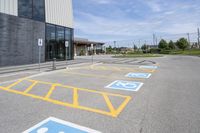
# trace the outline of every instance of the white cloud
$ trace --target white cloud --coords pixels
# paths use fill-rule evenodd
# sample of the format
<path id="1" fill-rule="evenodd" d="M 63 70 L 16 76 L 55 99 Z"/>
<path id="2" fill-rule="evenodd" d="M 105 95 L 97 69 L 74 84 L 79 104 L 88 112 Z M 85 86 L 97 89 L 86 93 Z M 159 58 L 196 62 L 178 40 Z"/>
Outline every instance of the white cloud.
<path id="1" fill-rule="evenodd" d="M 94 38 L 99 40 L 103 39 L 104 40 L 120 40 L 146 38 L 152 38 L 152 33 L 163 34 L 178 34 L 192 32 L 196 32 L 196 28 L 200 25 L 200 19 L 198 19 L 200 15 L 200 7 L 196 5 L 192 4 L 186 4 L 181 2 L 177 2 L 173 4 L 169 3 L 159 0 L 152 0 L 146 1 L 141 2 L 149 6 L 153 13 L 150 15 L 142 16 L 142 19 L 138 19 L 135 17 L 130 17 L 126 15 L 132 11 L 128 7 L 126 10 L 118 9 L 113 10 L 112 16 L 109 17 L 101 16 L 97 15 L 93 12 L 89 13 L 78 11 L 75 12 L 82 18 L 75 18 L 75 34 L 79 36 L 85 35 L 86 38 Z M 101 3 L 105 3 L 112 2 L 112 0 L 91 0 Z M 138 9 L 136 5 L 134 10 L 141 11 L 142 10 L 148 14 L 148 10 L 144 10 L 139 8 Z M 114 16 L 120 16 L 120 20 L 118 17 L 115 20 Z M 140 15 L 140 13 L 137 14 Z"/>
<path id="2" fill-rule="evenodd" d="M 161 5 L 156 1 L 151 1 L 153 0 L 149 1 L 145 1 L 146 4 L 151 8 L 153 12 L 160 12 L 162 10 Z"/>

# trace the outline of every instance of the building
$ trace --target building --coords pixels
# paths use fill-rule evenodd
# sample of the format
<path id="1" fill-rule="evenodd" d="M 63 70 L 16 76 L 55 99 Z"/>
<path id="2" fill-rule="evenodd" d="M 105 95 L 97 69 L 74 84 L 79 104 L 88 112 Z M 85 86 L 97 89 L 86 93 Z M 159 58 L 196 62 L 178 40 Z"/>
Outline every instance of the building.
<path id="1" fill-rule="evenodd" d="M 95 54 L 95 55 L 98 54 L 104 54 L 105 52 L 105 47 L 103 45 L 105 44 L 102 42 L 89 41 L 88 39 L 80 38 L 75 38 L 74 41 L 74 50 L 75 56 L 79 56 Z M 93 50 L 91 46 L 91 45 L 93 45 Z"/>
<path id="2" fill-rule="evenodd" d="M 43 39 L 43 45 L 41 48 L 41 62 L 50 61 L 54 58 L 58 60 L 73 59 L 74 57 L 73 34 L 73 21 L 72 4 L 72 0 L 0 0 L 0 66 L 18 65 L 25 64 L 37 63 L 39 58 L 39 52 L 38 39 Z M 68 47 L 65 47 L 65 44 L 67 44 Z"/>

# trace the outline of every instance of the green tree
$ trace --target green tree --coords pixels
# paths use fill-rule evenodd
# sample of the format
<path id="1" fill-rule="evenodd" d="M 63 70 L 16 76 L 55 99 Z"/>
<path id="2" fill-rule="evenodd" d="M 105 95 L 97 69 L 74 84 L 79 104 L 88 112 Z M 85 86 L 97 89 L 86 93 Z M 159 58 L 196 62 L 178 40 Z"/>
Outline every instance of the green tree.
<path id="1" fill-rule="evenodd" d="M 168 48 L 168 44 L 164 39 L 160 39 L 162 40 L 160 41 L 158 47 L 161 49 L 167 49 Z"/>
<path id="2" fill-rule="evenodd" d="M 147 53 L 148 47 L 149 46 L 145 44 L 144 45 L 143 44 L 141 48 L 143 52 L 143 53 Z"/>
<path id="3" fill-rule="evenodd" d="M 107 49 L 106 47 L 106 51 L 109 53 L 111 53 L 113 49 L 112 48 L 110 45 Z"/>
<path id="4" fill-rule="evenodd" d="M 189 44 L 187 40 L 188 39 L 182 38 L 181 38 L 176 42 L 176 46 L 180 49 L 185 50 L 187 47 L 188 49 Z"/>
<path id="5" fill-rule="evenodd" d="M 171 39 L 169 43 L 170 44 L 168 44 L 170 49 L 175 49 L 175 45 L 173 41 Z"/>

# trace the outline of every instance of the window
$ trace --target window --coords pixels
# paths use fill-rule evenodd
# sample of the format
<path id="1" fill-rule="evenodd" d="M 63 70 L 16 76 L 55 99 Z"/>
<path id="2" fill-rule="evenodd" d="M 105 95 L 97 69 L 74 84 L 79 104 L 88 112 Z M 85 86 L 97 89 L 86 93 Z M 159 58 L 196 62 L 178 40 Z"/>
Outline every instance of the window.
<path id="1" fill-rule="evenodd" d="M 32 0 L 18 0 L 18 13 L 20 17 L 28 18 L 32 18 Z"/>
<path id="2" fill-rule="evenodd" d="M 19 17 L 27 18 L 32 19 L 39 21 L 45 21 L 45 7 L 44 0 L 18 0 L 18 11 Z"/>
<path id="3" fill-rule="evenodd" d="M 44 6 L 45 8 L 44 4 L 44 0 L 33 0 L 33 19 L 36 20 L 41 21 L 45 21 L 45 12 L 44 9 L 45 11 Z"/>
<path id="4" fill-rule="evenodd" d="M 52 60 L 55 56 L 54 50 L 54 46 L 56 41 L 54 40 L 56 39 L 55 30 L 56 29 L 54 25 L 47 24 L 46 27 L 46 60 Z"/>
<path id="5" fill-rule="evenodd" d="M 72 46 L 73 40 L 72 41 L 73 35 L 73 30 L 69 28 L 67 28 L 60 26 L 50 24 L 46 24 L 46 44 L 45 48 L 46 52 L 46 60 L 53 60 L 51 59 L 55 58 L 59 60 L 72 59 L 73 57 L 73 44 Z M 66 48 L 65 45 L 65 41 L 68 41 L 69 45 L 70 46 Z"/>
<path id="6" fill-rule="evenodd" d="M 65 28 L 65 41 L 68 41 L 69 45 L 69 47 L 67 49 L 66 53 L 67 59 L 71 59 L 72 57 L 72 53 L 73 55 L 72 50 L 72 30 L 69 28 Z"/>
<path id="7" fill-rule="evenodd" d="M 64 27 L 57 26 L 56 31 L 56 42 L 57 40 L 55 52 L 56 54 L 56 58 L 59 59 L 65 59 L 65 52 L 66 48 L 65 50 L 64 37 Z"/>

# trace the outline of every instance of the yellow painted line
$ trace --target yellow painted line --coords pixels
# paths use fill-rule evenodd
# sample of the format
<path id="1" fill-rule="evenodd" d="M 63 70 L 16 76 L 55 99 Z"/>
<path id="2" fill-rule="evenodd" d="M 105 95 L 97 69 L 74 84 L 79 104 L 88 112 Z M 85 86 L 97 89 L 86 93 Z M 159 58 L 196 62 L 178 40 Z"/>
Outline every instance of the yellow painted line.
<path id="1" fill-rule="evenodd" d="M 25 93 L 29 93 L 27 92 L 31 91 L 31 89 L 39 82 L 36 81 L 23 92 Z"/>
<path id="2" fill-rule="evenodd" d="M 110 112 L 105 111 L 97 109 L 90 108 L 83 106 L 79 106 L 76 108 L 80 109 L 93 112 L 105 115 L 114 117 L 118 117 L 114 115 Z"/>
<path id="3" fill-rule="evenodd" d="M 129 97 L 128 95 L 124 102 L 120 105 L 115 114 L 117 117 L 119 115 L 126 106 L 131 99 L 130 95 Z"/>
<path id="4" fill-rule="evenodd" d="M 74 89 L 72 88 L 77 88 L 79 90 L 90 92 L 91 92 L 99 94 L 105 94 L 113 96 L 116 96 L 125 98 L 128 97 L 120 94 L 116 94 L 105 92 L 93 90 L 83 88 L 79 88 L 71 86 L 63 85 L 51 82 L 39 81 L 39 80 L 25 79 L 26 80 L 31 81 L 35 82 L 33 81 L 38 81 L 38 83 L 47 84 L 49 85 L 56 84 L 61 87 L 63 87 L 67 89 L 69 88 Z"/>
<path id="5" fill-rule="evenodd" d="M 78 99 L 78 89 L 76 88 L 74 88 L 73 97 L 73 103 L 76 108 L 79 104 Z"/>
<path id="6" fill-rule="evenodd" d="M 24 80 L 19 80 L 10 85 L 5 88 L 8 88 L 9 89 L 23 81 Z"/>
<path id="7" fill-rule="evenodd" d="M 35 95 L 29 93 L 25 93 L 20 91 L 10 89 L 3 87 L 0 86 L 0 89 L 5 91 L 13 93 L 18 94 L 25 96 L 31 97 L 35 99 L 38 99 L 49 102 L 60 105 L 66 106 L 73 107 L 73 105 L 68 103 L 61 102 L 56 100 L 50 99 L 48 97 L 48 99 L 44 97 Z"/>
<path id="8" fill-rule="evenodd" d="M 137 68 L 126 68 L 112 67 L 103 69 L 99 67 L 93 67 L 89 69 L 96 70 L 100 70 L 111 71 L 116 71 L 131 72 L 147 72 L 152 73 L 156 70 L 143 69 Z M 84 69 L 88 69 L 89 68 L 82 68 Z"/>
<path id="9" fill-rule="evenodd" d="M 112 104 L 111 103 L 111 102 L 108 96 L 104 94 L 103 93 L 104 100 L 105 100 L 108 107 L 110 111 L 114 116 L 115 114 L 115 110 Z"/>
<path id="10" fill-rule="evenodd" d="M 96 77 L 101 78 L 106 78 L 110 79 L 114 78 L 118 79 L 120 78 L 118 77 L 114 77 L 104 76 L 100 75 L 102 76 L 98 75 L 92 74 L 87 74 L 72 72 L 63 72 L 67 74 L 77 75 L 85 77 L 94 77 L 98 78 Z M 134 80 L 144 80 L 146 79 L 135 78 L 131 78 L 123 77 L 119 79 Z"/>
<path id="11" fill-rule="evenodd" d="M 45 99 L 48 99 L 51 95 L 53 91 L 54 91 L 56 86 L 58 85 L 56 84 L 52 84 L 51 88 L 50 89 L 45 97 Z"/>
<path id="12" fill-rule="evenodd" d="M 0 89 L 17 94 L 18 94 L 42 100 L 53 103 L 54 104 L 70 107 L 84 110 L 89 111 L 96 113 L 97 113 L 114 117 L 117 117 L 120 113 L 126 106 L 130 100 L 132 98 L 129 96 L 125 96 L 123 95 L 110 93 L 98 91 L 86 89 L 81 88 L 77 88 L 69 86 L 67 86 L 55 83 L 46 82 L 34 80 L 29 79 L 25 79 L 23 80 L 34 82 L 28 89 L 27 87 L 27 90 L 33 87 L 30 87 L 35 85 L 34 84 L 40 83 L 43 84 L 51 85 L 51 87 L 48 93 L 45 97 L 39 96 L 32 94 L 19 91 L 10 89 L 5 87 L 1 87 L 0 85 Z M 89 107 L 87 107 L 79 105 L 78 100 L 78 91 L 80 90 L 85 91 L 93 93 L 101 94 L 105 101 L 110 111 L 110 112 L 102 110 Z M 63 102 L 49 98 L 56 86 L 65 87 L 63 88 L 69 89 L 69 88 L 73 89 L 74 93 L 73 94 L 73 104 L 68 103 L 64 102 Z M 124 102 L 120 105 L 118 109 L 114 109 L 114 108 L 108 96 L 114 96 L 124 98 Z"/>

